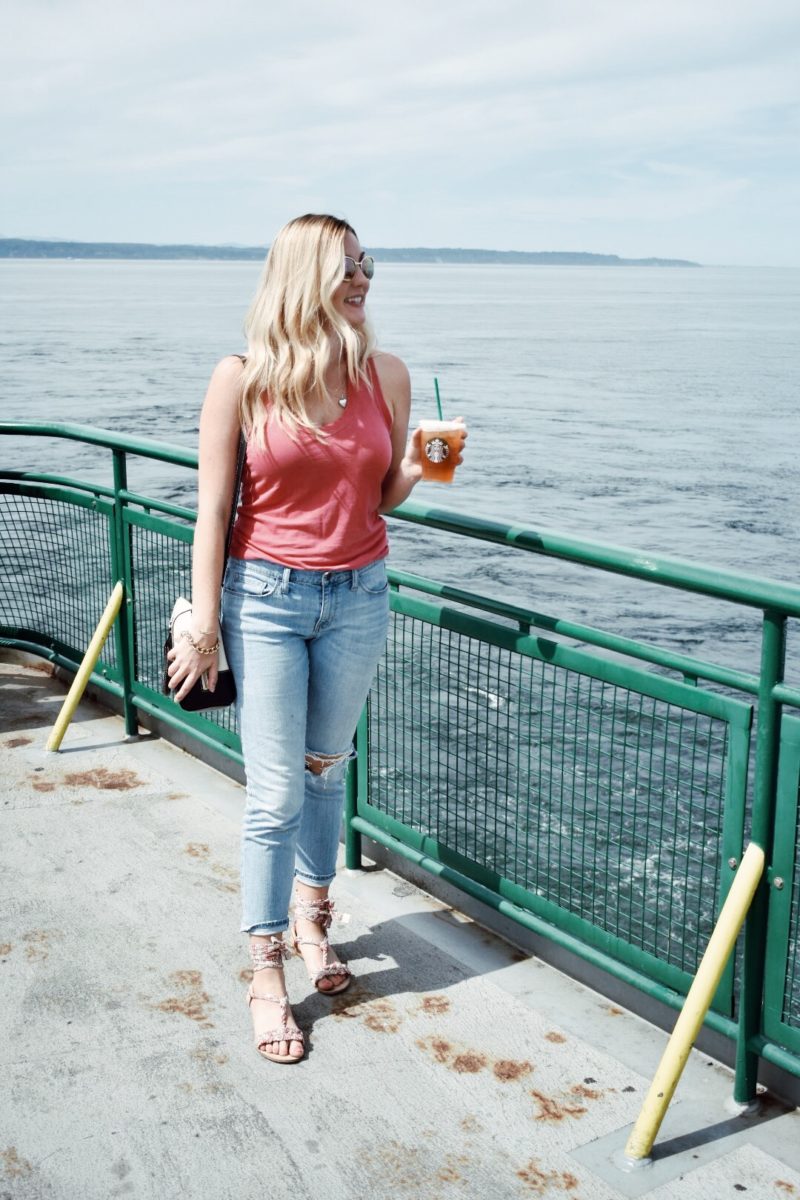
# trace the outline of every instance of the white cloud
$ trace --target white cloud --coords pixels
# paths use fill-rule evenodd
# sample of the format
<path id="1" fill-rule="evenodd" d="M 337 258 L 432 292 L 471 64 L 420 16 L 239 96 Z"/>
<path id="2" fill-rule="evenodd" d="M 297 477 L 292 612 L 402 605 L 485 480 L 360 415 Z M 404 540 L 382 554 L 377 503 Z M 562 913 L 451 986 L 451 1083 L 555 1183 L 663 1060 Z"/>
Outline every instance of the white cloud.
<path id="1" fill-rule="evenodd" d="M 402 3 L 390 7 L 349 0 L 334 7 L 315 2 L 289 8 L 247 0 L 176 0 L 165 6 L 84 0 L 59 4 L 17 0 L 3 8 L 7 37 L 0 55 L 0 103 L 5 114 L 7 179 L 0 224 L 6 234 L 44 231 L 91 238 L 99 210 L 107 236 L 161 240 L 196 240 L 265 241 L 273 220 L 318 202 L 362 213 L 383 244 L 434 243 L 442 229 L 474 245 L 501 204 L 510 231 L 544 235 L 532 222 L 557 217 L 585 223 L 589 239 L 619 234 L 620 214 L 646 238 L 647 227 L 671 220 L 688 237 L 694 215 L 737 211 L 744 193 L 767 190 L 796 167 L 800 98 L 800 19 L 794 2 L 631 3 L 615 0 L 589 6 L 582 2 Z M 59 198 L 46 207 L 43 188 Z"/>

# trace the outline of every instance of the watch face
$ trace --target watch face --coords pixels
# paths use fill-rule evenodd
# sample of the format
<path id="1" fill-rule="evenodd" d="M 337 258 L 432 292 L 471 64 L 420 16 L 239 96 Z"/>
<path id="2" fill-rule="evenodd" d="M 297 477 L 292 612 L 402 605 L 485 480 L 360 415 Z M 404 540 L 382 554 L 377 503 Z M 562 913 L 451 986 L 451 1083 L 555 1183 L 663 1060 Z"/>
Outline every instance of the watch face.
<path id="1" fill-rule="evenodd" d="M 426 442 L 424 449 L 426 457 L 433 463 L 440 463 L 444 461 L 449 457 L 450 451 L 448 443 L 441 438 L 436 437 Z"/>

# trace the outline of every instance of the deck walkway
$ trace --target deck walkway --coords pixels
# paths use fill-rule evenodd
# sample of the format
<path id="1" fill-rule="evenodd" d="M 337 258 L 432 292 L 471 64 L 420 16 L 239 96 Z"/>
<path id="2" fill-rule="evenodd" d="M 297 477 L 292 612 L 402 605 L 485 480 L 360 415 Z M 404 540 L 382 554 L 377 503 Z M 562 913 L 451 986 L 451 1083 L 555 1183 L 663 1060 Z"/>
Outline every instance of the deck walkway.
<path id="1" fill-rule="evenodd" d="M 3 797 L 0 980 L 4 1027 L 0 1108 L 0 1200 L 106 1200 L 110 1197 L 329 1200 L 387 1196 L 424 1200 L 554 1197 L 569 1200 L 615 1200 L 619 1197 L 800 1199 L 800 1115 L 768 1099 L 757 1121 L 730 1116 L 731 1074 L 704 1055 L 693 1054 L 660 1137 L 654 1166 L 626 1175 L 615 1165 L 666 1039 L 660 1031 L 514 947 L 386 869 L 340 875 L 335 892 L 340 909 L 353 914 L 336 941 L 359 978 L 350 991 L 330 1001 L 313 993 L 298 959 L 289 963 L 288 980 L 296 1017 L 311 1039 L 308 1058 L 296 1068 L 269 1065 L 253 1051 L 245 1002 L 246 960 L 238 930 L 238 822 L 243 792 L 236 784 L 156 737 L 125 744 L 121 719 L 84 702 L 58 756 L 42 750 L 65 690 L 47 671 L 6 658 L 0 661 L 0 767 Z"/>

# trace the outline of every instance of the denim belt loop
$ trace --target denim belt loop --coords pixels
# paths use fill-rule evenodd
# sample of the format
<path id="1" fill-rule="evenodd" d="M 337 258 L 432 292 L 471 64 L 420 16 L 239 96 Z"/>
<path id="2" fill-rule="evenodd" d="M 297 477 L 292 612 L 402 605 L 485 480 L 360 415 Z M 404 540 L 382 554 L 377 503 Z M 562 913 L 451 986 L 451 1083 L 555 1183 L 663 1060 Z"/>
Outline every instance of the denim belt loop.
<path id="1" fill-rule="evenodd" d="M 358 586 L 359 574 L 359 569 L 354 567 L 351 571 L 351 579 L 350 584 L 351 590 L 356 590 Z"/>
<path id="2" fill-rule="evenodd" d="M 280 588 L 282 594 L 286 594 L 288 591 L 291 574 L 291 569 L 287 567 L 284 567 Z"/>

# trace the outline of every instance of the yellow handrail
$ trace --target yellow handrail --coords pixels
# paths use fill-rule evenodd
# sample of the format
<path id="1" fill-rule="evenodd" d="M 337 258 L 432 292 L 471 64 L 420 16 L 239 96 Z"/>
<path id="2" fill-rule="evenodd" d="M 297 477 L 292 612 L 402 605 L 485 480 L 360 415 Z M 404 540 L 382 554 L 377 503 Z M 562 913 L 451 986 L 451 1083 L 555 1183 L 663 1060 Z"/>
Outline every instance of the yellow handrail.
<path id="1" fill-rule="evenodd" d="M 46 751 L 58 752 L 64 736 L 78 705 L 110 631 L 121 607 L 124 591 L 122 582 L 118 581 L 115 586 L 63 704 L 46 745 Z"/>
<path id="2" fill-rule="evenodd" d="M 627 1160 L 633 1164 L 640 1164 L 649 1158 L 652 1147 L 693 1045 L 710 1005 L 749 908 L 764 869 L 765 855 L 761 847 L 752 842 L 744 854 L 700 964 L 637 1120 L 627 1142 L 624 1153 Z"/>

